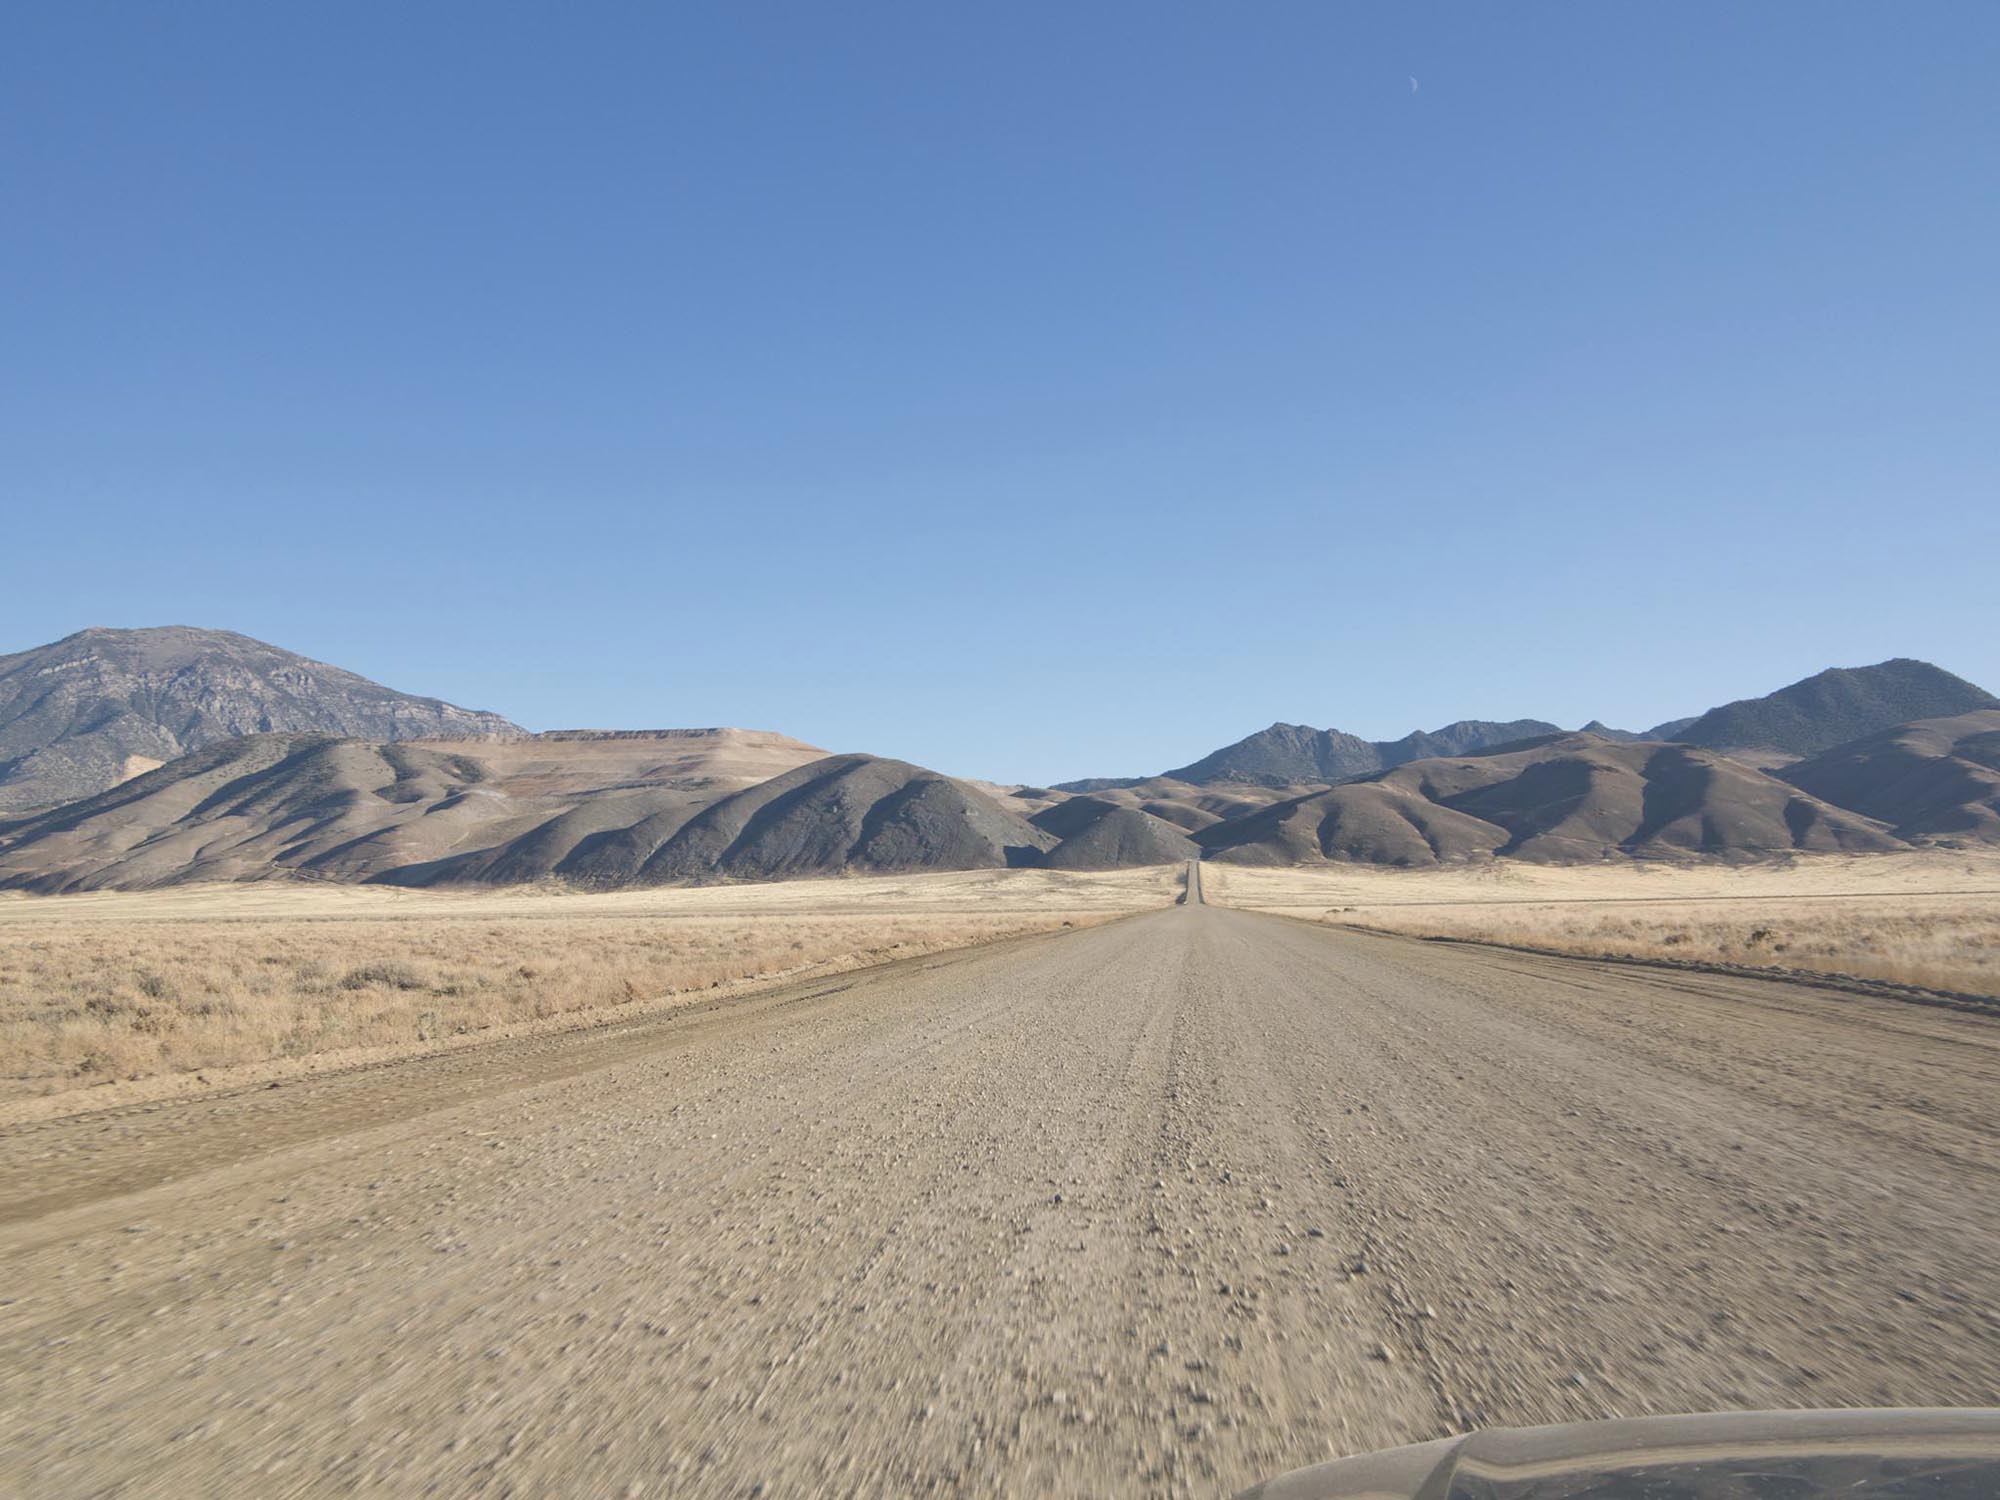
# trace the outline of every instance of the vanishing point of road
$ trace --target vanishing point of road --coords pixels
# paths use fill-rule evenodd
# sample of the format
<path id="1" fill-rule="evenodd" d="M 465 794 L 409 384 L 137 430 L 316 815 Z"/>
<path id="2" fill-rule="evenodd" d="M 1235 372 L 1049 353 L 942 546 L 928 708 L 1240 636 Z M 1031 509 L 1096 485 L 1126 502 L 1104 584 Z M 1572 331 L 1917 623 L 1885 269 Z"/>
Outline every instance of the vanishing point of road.
<path id="1" fill-rule="evenodd" d="M 1381 938 L 1201 905 L 1198 874 L 1185 904 L 1098 927 L 923 959 L 622 1024 L 215 1096 L 17 1128 L 0 1139 L 0 1492 L 22 1495 L 1211 1496 L 1324 1457 L 1486 1425 L 1708 1408 L 1991 1403 L 2000 1391 L 2000 1024 L 1985 1016 L 1792 985 Z"/>

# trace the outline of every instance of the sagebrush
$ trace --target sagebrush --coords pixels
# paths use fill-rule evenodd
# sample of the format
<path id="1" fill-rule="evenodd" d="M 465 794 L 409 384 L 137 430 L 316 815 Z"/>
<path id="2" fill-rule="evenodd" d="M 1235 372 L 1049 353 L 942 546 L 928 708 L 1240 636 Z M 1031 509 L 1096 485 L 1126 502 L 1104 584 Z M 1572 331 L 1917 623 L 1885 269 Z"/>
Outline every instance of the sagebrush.
<path id="1" fill-rule="evenodd" d="M 571 1015 L 830 964 L 879 961 L 1098 919 L 1081 913 L 1009 913 L 991 916 L 945 913 L 634 918 L 209 920 L 0 924 L 0 1100 L 111 1080 L 371 1047 L 420 1044 L 516 1022 Z"/>

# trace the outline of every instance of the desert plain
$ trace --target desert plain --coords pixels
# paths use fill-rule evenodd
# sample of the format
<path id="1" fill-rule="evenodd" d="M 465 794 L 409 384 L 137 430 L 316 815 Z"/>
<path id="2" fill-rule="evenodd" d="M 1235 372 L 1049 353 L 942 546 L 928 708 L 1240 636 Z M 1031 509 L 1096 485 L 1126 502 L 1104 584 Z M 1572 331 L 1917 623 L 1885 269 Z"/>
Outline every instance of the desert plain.
<path id="1" fill-rule="evenodd" d="M 0 1489 L 29 1494 L 1216 1495 L 1322 1458 L 1484 1426 L 1722 1407 L 1978 1404 L 2000 1389 L 1999 1024 L 1991 1006 L 1992 865 L 1918 855 L 1738 867 L 1270 870 L 1200 864 L 1107 872 L 1003 871 L 573 894 L 248 884 L 0 901 L 7 1077 L 0 1145 L 0 1407 L 9 1417 Z"/>
<path id="2" fill-rule="evenodd" d="M 445 892 L 312 882 L 223 884 L 42 898 L 0 893 L 0 1123 L 441 1050 L 518 1033 L 628 1018 L 769 983 L 1098 921 L 1176 900 L 1178 873 L 1158 867 L 1089 873 L 984 871 L 588 893 L 538 887 Z"/>
<path id="3" fill-rule="evenodd" d="M 1416 872 L 1364 865 L 1274 868 L 1208 865 L 1203 872 L 1212 900 L 1306 919 L 1413 936 L 1517 946 L 1550 952 L 1875 981 L 1882 986 L 2000 999 L 2000 853 L 1971 849 L 1860 857 L 1830 854 L 1742 864 L 1634 862 L 1569 865 L 1490 862 Z"/>

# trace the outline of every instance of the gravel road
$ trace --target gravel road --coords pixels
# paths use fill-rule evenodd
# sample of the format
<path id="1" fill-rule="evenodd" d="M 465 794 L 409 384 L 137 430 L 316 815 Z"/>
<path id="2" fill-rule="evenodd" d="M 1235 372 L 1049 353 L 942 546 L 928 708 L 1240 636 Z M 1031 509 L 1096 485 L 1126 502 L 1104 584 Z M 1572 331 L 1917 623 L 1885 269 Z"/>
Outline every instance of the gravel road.
<path id="1" fill-rule="evenodd" d="M 1324 1457 L 1480 1425 L 1724 1407 L 1993 1403 L 2000 1392 L 2000 1022 L 1780 983 L 1594 964 L 1353 934 L 1191 903 L 1096 928 L 928 958 L 637 1023 L 205 1099 L 19 1128 L 0 1139 L 0 1489 L 17 1495 L 1211 1496 Z"/>

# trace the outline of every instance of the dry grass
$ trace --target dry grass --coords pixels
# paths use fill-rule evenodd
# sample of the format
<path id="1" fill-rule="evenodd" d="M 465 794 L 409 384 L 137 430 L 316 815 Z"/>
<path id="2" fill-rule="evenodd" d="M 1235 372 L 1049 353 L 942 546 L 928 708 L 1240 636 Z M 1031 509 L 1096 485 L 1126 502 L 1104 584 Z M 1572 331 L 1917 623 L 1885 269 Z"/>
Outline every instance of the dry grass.
<path id="1" fill-rule="evenodd" d="M 1989 854 L 1926 854 L 1907 856 L 1825 857 L 1758 866 L 1471 866 L 1428 873 L 1358 868 L 1259 870 L 1205 867 L 1205 890 L 1212 901 L 1409 935 L 1496 941 L 1584 955 L 1660 958 L 1829 973 L 1981 995 L 2000 995 L 2000 860 Z"/>
<path id="2" fill-rule="evenodd" d="M 440 889 L 412 889 L 333 882 L 268 881 L 171 887 L 153 891 L 102 891 L 50 898 L 0 891 L 0 928 L 20 922 L 294 919 L 318 920 L 363 917 L 486 917 L 567 919 L 578 916 L 737 916 L 960 912 L 973 913 L 1081 911 L 1119 912 L 1170 903 L 1179 892 L 1180 866 L 1107 871 L 991 870 L 655 888 L 582 894 L 559 886 Z"/>
<path id="3" fill-rule="evenodd" d="M 1742 966 L 1796 969 L 1881 980 L 1939 990 L 2000 996 L 2000 911 L 1990 899 L 1976 906 L 1955 897 L 1815 901 L 1806 907 L 1774 905 L 1747 915 L 1737 908 L 1701 902 L 1639 913 L 1574 905 L 1491 908 L 1440 908 L 1350 916 L 1355 925 L 1402 933 L 1503 942 L 1575 954 L 1677 959 Z"/>
<path id="4" fill-rule="evenodd" d="M 1025 872 L 571 896 L 501 892 L 458 895 L 294 886 L 225 887 L 0 901 L 0 1104 L 110 1082 L 231 1069 L 280 1060 L 334 1059 L 453 1044 L 454 1040 L 529 1023 L 573 1023 L 753 981 L 848 968 L 1097 920 L 1173 900 L 1175 871 L 1147 870 L 1100 878 Z"/>

